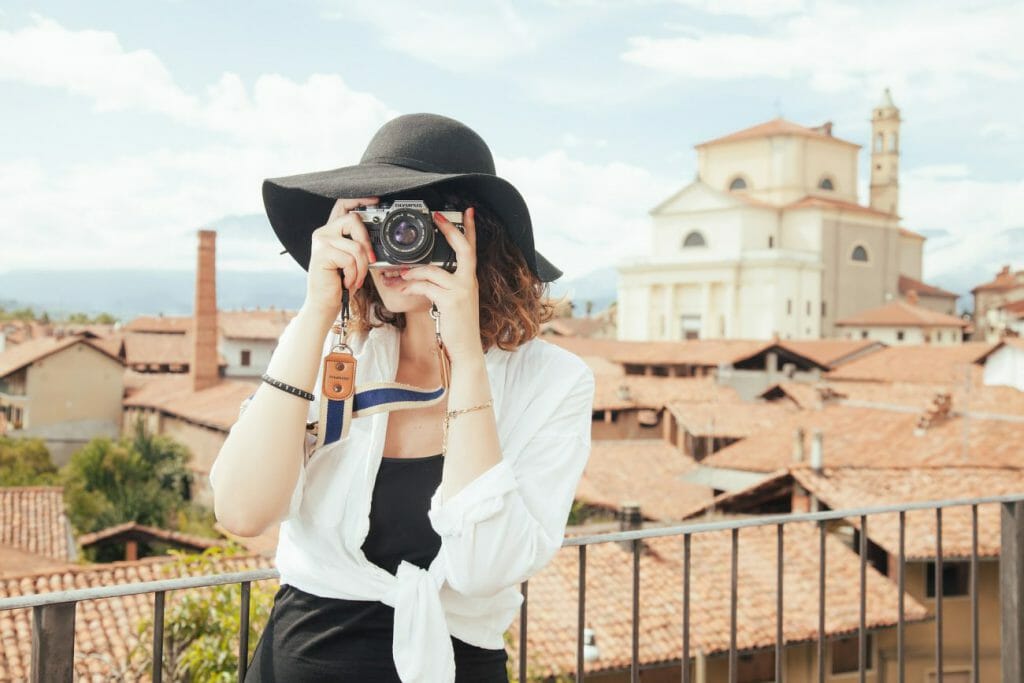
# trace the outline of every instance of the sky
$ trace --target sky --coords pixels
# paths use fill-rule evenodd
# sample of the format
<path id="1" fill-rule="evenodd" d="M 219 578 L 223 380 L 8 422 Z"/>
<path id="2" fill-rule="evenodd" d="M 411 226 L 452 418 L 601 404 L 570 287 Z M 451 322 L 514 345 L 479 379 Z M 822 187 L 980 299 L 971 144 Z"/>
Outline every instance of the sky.
<path id="1" fill-rule="evenodd" d="M 695 178 L 694 144 L 780 116 L 807 126 L 832 120 L 834 135 L 862 144 L 860 195 L 866 204 L 870 112 L 887 86 L 902 114 L 901 210 L 906 228 L 974 243 L 1024 222 L 1024 2 L 608 0 L 560 0 L 415 2 L 408 0 L 277 2 L 202 2 L 187 0 L 48 2 L 4 1 L 0 19 L 0 268 L 193 269 L 198 228 L 232 226 L 217 243 L 219 269 L 295 269 L 266 224 L 260 191 L 261 179 L 356 164 L 376 129 L 399 114 L 430 111 L 461 120 L 483 136 L 495 157 L 497 173 L 517 186 L 530 207 L 538 249 L 572 278 L 650 250 L 648 210 Z M 946 250 L 925 265 L 925 272 L 956 266 L 957 250 Z"/>

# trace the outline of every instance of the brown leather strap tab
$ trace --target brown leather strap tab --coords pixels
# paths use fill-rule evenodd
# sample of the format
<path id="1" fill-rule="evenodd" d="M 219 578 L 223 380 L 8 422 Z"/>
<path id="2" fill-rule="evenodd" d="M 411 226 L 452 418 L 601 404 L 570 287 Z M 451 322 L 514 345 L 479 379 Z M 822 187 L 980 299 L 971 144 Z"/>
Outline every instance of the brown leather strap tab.
<path id="1" fill-rule="evenodd" d="M 344 352 L 331 352 L 325 357 L 322 393 L 324 397 L 334 400 L 346 400 L 355 392 L 356 370 L 356 360 L 352 354 Z"/>

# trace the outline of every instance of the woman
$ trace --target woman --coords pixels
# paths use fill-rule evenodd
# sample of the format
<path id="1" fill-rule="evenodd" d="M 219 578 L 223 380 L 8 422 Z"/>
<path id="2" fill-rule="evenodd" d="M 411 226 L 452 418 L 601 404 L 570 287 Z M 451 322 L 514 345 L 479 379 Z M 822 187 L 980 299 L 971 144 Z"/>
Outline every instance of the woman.
<path id="1" fill-rule="evenodd" d="M 589 454 L 594 375 L 578 357 L 537 337 L 540 323 L 551 317 L 544 286 L 561 272 L 535 251 L 529 214 L 519 192 L 495 174 L 489 149 L 477 134 L 452 118 L 414 113 L 391 120 L 377 132 L 357 166 L 264 181 L 263 195 L 271 223 L 285 248 L 308 271 L 306 301 L 284 331 L 259 388 L 246 401 L 210 472 L 217 518 L 230 532 L 254 536 L 280 520 L 276 563 L 282 580 L 270 619 L 258 643 L 246 680 L 412 681 L 430 683 L 507 681 L 504 635 L 523 599 L 516 586 L 545 566 L 560 547 L 574 492 Z M 394 199 L 421 199 L 430 207 L 463 213 L 464 233 L 438 213 L 432 220 L 455 256 L 455 269 L 432 264 L 398 268 L 374 247 L 356 209 Z M 335 400 L 323 377 L 335 366 L 325 358 L 334 349 L 330 326 L 342 309 L 342 287 L 352 293 L 353 317 L 348 345 L 355 359 L 355 392 L 349 399 Z"/>

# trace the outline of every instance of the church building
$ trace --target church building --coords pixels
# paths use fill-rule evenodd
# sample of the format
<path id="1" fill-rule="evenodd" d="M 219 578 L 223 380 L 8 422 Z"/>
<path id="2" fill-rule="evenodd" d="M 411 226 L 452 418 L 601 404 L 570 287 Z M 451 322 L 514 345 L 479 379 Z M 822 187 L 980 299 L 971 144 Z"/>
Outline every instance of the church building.
<path id="1" fill-rule="evenodd" d="M 887 88 L 872 115 L 870 205 L 858 203 L 858 156 L 862 146 L 834 136 L 831 122 L 809 128 L 780 118 L 698 144 L 698 178 L 650 210 L 653 239 L 649 255 L 618 264 L 618 338 L 625 340 L 677 340 L 697 338 L 812 339 L 842 336 L 835 322 L 908 295 L 908 290 L 940 291 L 921 282 L 923 236 L 903 228 L 898 214 L 899 112 Z"/>

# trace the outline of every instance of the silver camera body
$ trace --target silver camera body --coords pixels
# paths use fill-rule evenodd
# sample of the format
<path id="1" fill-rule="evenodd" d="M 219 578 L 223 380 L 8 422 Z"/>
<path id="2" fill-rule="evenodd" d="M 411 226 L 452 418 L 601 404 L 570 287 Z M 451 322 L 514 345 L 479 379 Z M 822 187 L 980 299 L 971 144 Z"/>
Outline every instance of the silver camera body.
<path id="1" fill-rule="evenodd" d="M 377 261 L 369 265 L 372 269 L 400 266 L 434 264 L 453 271 L 456 263 L 456 255 L 444 235 L 436 226 L 431 211 L 423 200 L 396 200 L 354 210 L 367 229 Z M 464 233 L 463 213 L 459 211 L 441 211 L 439 212 Z"/>

